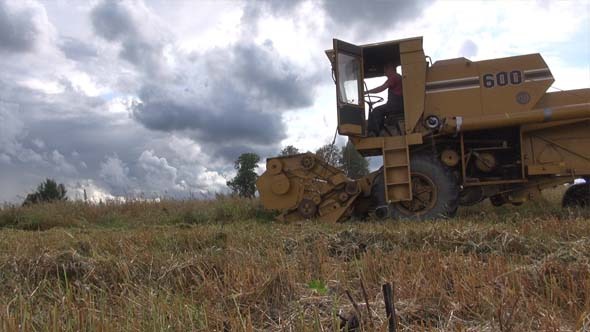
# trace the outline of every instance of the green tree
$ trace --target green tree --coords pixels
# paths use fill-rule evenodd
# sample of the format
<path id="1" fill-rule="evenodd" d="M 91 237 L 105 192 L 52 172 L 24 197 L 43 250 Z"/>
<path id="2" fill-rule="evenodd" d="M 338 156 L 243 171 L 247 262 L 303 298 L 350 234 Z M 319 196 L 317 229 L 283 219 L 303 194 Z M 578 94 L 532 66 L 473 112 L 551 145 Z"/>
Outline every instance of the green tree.
<path id="1" fill-rule="evenodd" d="M 243 197 L 254 197 L 256 190 L 255 184 L 258 177 L 255 170 L 258 166 L 258 162 L 260 161 L 260 157 L 254 153 L 242 153 L 235 162 L 234 167 L 237 171 L 236 176 L 231 180 L 225 183 L 232 189 L 233 193 Z"/>
<path id="2" fill-rule="evenodd" d="M 282 149 L 279 155 L 280 156 L 290 156 L 301 153 L 298 151 L 300 150 L 295 147 L 291 145 L 289 145 Z"/>
<path id="3" fill-rule="evenodd" d="M 66 194 L 67 192 L 63 184 L 57 184 L 57 182 L 52 179 L 47 178 L 45 181 L 38 185 L 37 190 L 33 193 L 27 195 L 22 205 L 28 205 L 41 203 L 48 202 L 59 201 L 63 201 L 67 200 Z"/>
<path id="4" fill-rule="evenodd" d="M 340 163 L 342 166 L 342 168 L 348 177 L 352 179 L 358 179 L 364 176 L 369 174 L 369 164 L 367 160 L 361 155 L 358 152 L 350 141 L 349 140 L 347 144 L 343 147 L 342 146 Z"/>
<path id="5" fill-rule="evenodd" d="M 315 153 L 318 157 L 327 163 L 334 167 L 341 168 L 341 151 L 338 146 L 330 144 L 326 144 L 318 149 Z"/>

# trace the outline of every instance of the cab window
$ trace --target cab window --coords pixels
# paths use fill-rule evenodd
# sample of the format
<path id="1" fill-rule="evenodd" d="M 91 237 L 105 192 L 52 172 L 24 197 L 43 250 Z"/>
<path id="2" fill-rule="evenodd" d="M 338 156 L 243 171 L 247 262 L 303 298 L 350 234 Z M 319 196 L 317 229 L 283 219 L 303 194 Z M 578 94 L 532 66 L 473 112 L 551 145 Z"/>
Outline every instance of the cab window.
<path id="1" fill-rule="evenodd" d="M 348 55 L 349 54 L 338 53 L 338 62 L 339 94 L 339 99 L 341 103 L 360 105 L 359 83 L 360 71 L 360 61 L 359 57 Z"/>

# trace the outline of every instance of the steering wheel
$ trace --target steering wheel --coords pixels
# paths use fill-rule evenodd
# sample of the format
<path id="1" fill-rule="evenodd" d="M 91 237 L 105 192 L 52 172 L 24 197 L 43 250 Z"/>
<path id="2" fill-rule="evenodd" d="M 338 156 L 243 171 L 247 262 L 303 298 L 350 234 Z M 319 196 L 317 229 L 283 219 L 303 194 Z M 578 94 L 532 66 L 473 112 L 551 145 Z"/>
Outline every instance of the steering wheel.
<path id="1" fill-rule="evenodd" d="M 372 111 L 373 107 L 373 105 L 384 101 L 384 98 L 381 97 L 377 95 L 372 94 L 369 94 L 365 95 L 365 101 L 368 105 L 369 106 L 369 110 Z"/>

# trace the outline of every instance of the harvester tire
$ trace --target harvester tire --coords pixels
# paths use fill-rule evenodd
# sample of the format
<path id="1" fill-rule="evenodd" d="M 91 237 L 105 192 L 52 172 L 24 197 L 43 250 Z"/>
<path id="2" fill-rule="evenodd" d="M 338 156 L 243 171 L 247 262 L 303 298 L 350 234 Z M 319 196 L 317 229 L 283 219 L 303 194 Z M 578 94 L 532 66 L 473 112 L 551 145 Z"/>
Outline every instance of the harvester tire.
<path id="1" fill-rule="evenodd" d="M 412 180 L 413 200 L 409 202 L 398 202 L 390 205 L 391 216 L 394 220 L 403 219 L 423 220 L 445 218 L 454 216 L 457 210 L 459 197 L 459 188 L 456 176 L 452 172 L 450 168 L 444 166 L 439 160 L 427 155 L 419 154 L 411 157 L 411 174 Z"/>
<path id="2" fill-rule="evenodd" d="M 508 201 L 504 194 L 499 194 L 489 197 L 490 203 L 495 207 L 499 207 L 507 203 Z"/>
<path id="3" fill-rule="evenodd" d="M 586 182 L 587 183 L 580 183 L 571 185 L 566 191 L 563 197 L 562 201 L 562 205 L 564 208 L 573 207 L 590 207 L 590 183 Z"/>
<path id="4" fill-rule="evenodd" d="M 378 171 L 379 173 L 375 177 L 371 189 L 371 193 L 372 205 L 374 208 L 374 216 L 379 220 L 383 220 L 388 218 L 390 214 L 385 198 L 385 186 L 384 182 L 383 167 Z"/>

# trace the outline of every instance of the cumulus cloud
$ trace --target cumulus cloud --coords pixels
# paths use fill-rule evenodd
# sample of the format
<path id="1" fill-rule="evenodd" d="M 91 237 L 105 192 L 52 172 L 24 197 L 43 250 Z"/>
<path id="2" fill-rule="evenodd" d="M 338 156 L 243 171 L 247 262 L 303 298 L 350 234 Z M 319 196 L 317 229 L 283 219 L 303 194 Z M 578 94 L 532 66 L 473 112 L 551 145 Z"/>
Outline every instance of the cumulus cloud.
<path id="1" fill-rule="evenodd" d="M 254 148 L 257 152 L 280 143 L 286 132 L 280 113 L 286 110 L 310 106 L 313 101 L 314 86 L 317 82 L 314 75 L 280 57 L 269 40 L 261 44 L 248 39 L 236 43 L 224 48 L 218 48 L 198 53 L 185 54 L 172 48 L 169 55 L 180 63 L 175 69 L 167 67 L 169 75 L 160 76 L 157 80 L 146 78 L 138 92 L 139 101 L 132 105 L 132 117 L 149 129 L 165 132 L 182 132 L 206 146 L 206 150 L 216 156 L 233 159 L 237 156 L 223 153 L 237 143 Z M 139 12 L 148 17 L 152 16 L 149 10 L 141 5 L 132 6 L 127 2 L 104 1 L 98 4 L 91 12 L 93 27 L 97 34 L 106 40 L 121 44 L 120 58 L 136 65 L 138 70 L 150 75 L 161 72 L 164 67 L 164 45 L 162 38 L 147 35 L 143 30 L 154 30 L 158 24 L 157 20 L 142 21 L 140 29 L 138 17 Z M 273 2 L 261 2 L 261 5 L 278 6 Z"/>
<path id="2" fill-rule="evenodd" d="M 243 102 L 232 100 L 221 100 L 219 105 L 202 106 L 197 104 L 196 98 L 183 101 L 178 100 L 170 96 L 159 98 L 152 96 L 143 90 L 143 102 L 137 105 L 133 112 L 134 117 L 149 128 L 163 131 L 184 130 L 191 130 L 195 138 L 202 142 L 215 144 L 225 140 L 233 143 L 237 142 L 268 143 L 283 137 L 280 113 L 263 112 L 255 109 Z"/>
<path id="3" fill-rule="evenodd" d="M 91 58 L 95 58 L 98 56 L 98 52 L 97 48 L 93 45 L 89 43 L 83 41 L 76 38 L 67 37 L 63 37 L 60 41 L 59 47 L 66 57 L 72 60 L 81 61 L 86 60 Z"/>
<path id="4" fill-rule="evenodd" d="M 44 144 L 43 140 L 36 138 L 31 141 L 31 143 L 37 147 L 39 149 L 44 149 L 45 147 L 45 142 Z"/>
<path id="5" fill-rule="evenodd" d="M 117 192 L 122 193 L 126 193 L 131 185 L 131 181 L 129 178 L 129 169 L 126 165 L 118 156 L 114 155 L 115 156 L 108 156 L 105 161 L 100 164 L 99 176 Z"/>
<path id="6" fill-rule="evenodd" d="M 163 66 L 162 64 L 164 43 L 155 33 L 159 30 L 153 28 L 150 35 L 143 30 L 148 26 L 145 21 L 150 19 L 152 16 L 147 8 L 140 2 L 133 3 L 124 1 L 106 0 L 96 6 L 91 13 L 91 20 L 94 28 L 97 34 L 108 41 L 120 43 L 121 49 L 119 54 L 120 58 L 125 60 L 139 68 L 149 75 L 155 75 L 160 74 Z M 138 27 L 140 19 L 139 16 L 144 20 L 142 28 Z"/>
<path id="7" fill-rule="evenodd" d="M 458 57 L 459 56 L 468 58 L 477 56 L 478 50 L 478 46 L 472 40 L 468 39 L 463 42 L 463 43 L 459 51 Z"/>
<path id="8" fill-rule="evenodd" d="M 0 163 L 9 164 L 12 160 L 10 156 L 6 154 L 2 153 L 0 153 Z"/>
<path id="9" fill-rule="evenodd" d="M 41 42 L 53 32 L 53 28 L 50 24 L 45 13 L 44 7 L 33 1 L 20 1 L 0 0 L 0 52 L 17 53 L 23 53 L 32 51 L 38 47 Z"/>
<path id="10" fill-rule="evenodd" d="M 190 52 L 177 47 L 182 40 L 173 40 L 162 17 L 142 1 L 99 0 L 87 13 L 91 25 L 85 28 L 99 39 L 89 38 L 72 30 L 61 34 L 56 45 L 63 62 L 56 61 L 53 73 L 18 77 L 15 85 L 13 78 L 4 74 L 0 78 L 0 99 L 17 101 L 19 112 L 11 112 L 2 123 L 11 128 L 1 128 L 0 142 L 8 142 L 0 152 L 1 163 L 35 164 L 43 175 L 68 174 L 73 178 L 89 180 L 103 192 L 113 196 L 147 192 L 181 196 L 190 191 L 209 193 L 225 190 L 225 179 L 232 175 L 231 164 L 239 154 L 253 151 L 264 157 L 275 154 L 288 132 L 288 124 L 283 122 L 283 113 L 310 107 L 314 103 L 316 87 L 326 82 L 319 79 L 329 76 L 315 72 L 319 68 L 285 55 L 285 48 L 277 49 L 272 40 L 257 38 L 259 20 L 277 17 L 288 18 L 292 13 L 310 4 L 320 10 L 330 7 L 329 3 L 267 1 L 244 2 L 243 13 L 238 29 L 238 38 L 220 47 Z M 44 8 L 31 1 L 22 6 L 0 0 L 0 14 L 10 12 L 3 21 L 13 26 L 28 23 L 36 33 L 27 47 L 15 48 L 32 54 L 43 38 L 42 19 L 27 19 L 26 15 L 13 15 L 28 7 L 44 15 Z M 338 23 L 338 13 L 326 12 L 331 24 Z M 27 72 L 16 65 L 5 64 L 17 69 L 13 72 Z M 168 140 L 175 148 L 156 143 Z M 56 77 L 55 71 L 66 73 Z"/>
<path id="11" fill-rule="evenodd" d="M 427 5 L 434 2 L 433 0 L 417 0 L 413 1 L 397 0 L 369 0 L 365 1 L 351 0 L 331 0 L 309 1 L 302 0 L 288 1 L 262 0 L 258 1 L 246 1 L 244 8 L 241 22 L 246 34 L 254 34 L 258 33 L 258 24 L 261 18 L 266 16 L 290 18 L 296 10 L 307 4 L 317 5 L 319 12 L 316 16 L 321 16 L 326 29 L 335 35 L 346 35 L 350 38 L 359 39 L 378 39 L 379 31 L 383 35 L 386 31 L 391 31 L 401 23 L 418 19 Z M 367 34 L 376 35 L 377 38 L 366 38 Z"/>
<path id="12" fill-rule="evenodd" d="M 40 33 L 40 28 L 33 19 L 33 11 L 29 8 L 14 9 L 9 7 L 9 3 L 5 0 L 1 0 L 0 3 L 0 50 L 16 52 L 26 52 L 33 49 Z"/>
<path id="13" fill-rule="evenodd" d="M 19 111 L 18 105 L 7 103 L 0 101 L 0 151 L 8 155 L 12 155 L 16 153 L 19 148 L 19 139 L 22 134 L 24 127 L 24 123 L 17 115 Z"/>
<path id="14" fill-rule="evenodd" d="M 110 193 L 108 189 L 101 186 L 91 179 L 84 179 L 71 183 L 67 184 L 67 190 L 68 198 L 72 200 L 81 200 L 85 198 L 89 201 L 95 203 L 110 201 L 124 202 L 125 198 L 122 196 L 116 196 Z"/>
<path id="15" fill-rule="evenodd" d="M 60 153 L 59 151 L 55 150 L 53 150 L 51 154 L 51 159 L 55 165 L 55 168 L 58 172 L 63 173 L 69 175 L 74 175 L 78 172 L 77 171 L 76 167 L 66 160 L 65 156 Z"/>
<path id="16" fill-rule="evenodd" d="M 48 162 L 41 154 L 27 147 L 23 144 L 23 140 L 27 137 L 24 121 L 19 117 L 20 109 L 19 105 L 11 103 L 5 103 L 0 100 L 0 153 L 3 157 L 3 161 L 7 163 L 11 161 L 18 161 L 38 166 L 47 166 Z"/>
<path id="17" fill-rule="evenodd" d="M 405 1 L 403 0 L 370 0 L 366 1 L 346 0 L 322 0 L 318 2 L 325 15 L 330 22 L 340 27 L 345 27 L 359 29 L 369 31 L 372 29 L 385 28 L 392 28 L 401 22 L 418 18 L 421 12 L 432 0 Z M 265 15 L 272 15 L 276 17 L 287 16 L 291 15 L 297 7 L 310 2 L 302 0 L 290 1 L 261 0 L 257 1 L 247 1 L 244 7 L 242 19 L 242 24 L 255 26 L 259 19 Z M 364 27 L 356 26 L 360 24 Z"/>
<path id="18" fill-rule="evenodd" d="M 286 1 L 264 0 L 258 1 L 245 1 L 241 22 L 244 34 L 257 34 L 257 25 L 259 20 L 263 15 L 268 14 L 275 16 L 284 16 L 290 14 L 298 6 L 305 2 L 300 0 Z"/>
<path id="19" fill-rule="evenodd" d="M 24 147 L 20 146 L 15 157 L 20 163 L 27 163 L 33 166 L 43 168 L 51 165 L 50 164 L 43 155 L 29 148 Z"/>
<path id="20" fill-rule="evenodd" d="M 192 140 L 186 137 L 181 137 L 173 135 L 167 138 L 164 143 L 166 148 L 172 151 L 174 157 L 179 159 L 184 162 L 206 164 L 210 163 L 208 156 L 204 154 L 199 144 Z"/>
<path id="21" fill-rule="evenodd" d="M 248 43 L 234 45 L 225 49 L 215 49 L 202 54 L 195 55 L 192 63 L 188 63 L 183 69 L 187 74 L 177 77 L 176 82 L 159 82 L 155 84 L 146 84 L 139 93 L 141 103 L 137 104 L 133 111 L 133 117 L 150 129 L 165 131 L 188 131 L 194 139 L 207 144 L 207 148 L 217 152 L 229 144 L 276 145 L 284 138 L 286 130 L 281 115 L 282 111 L 310 106 L 313 102 L 314 84 L 315 77 L 305 76 L 305 70 L 277 57 L 272 44 L 259 45 Z"/>
<path id="22" fill-rule="evenodd" d="M 197 193 L 209 198 L 214 193 L 227 191 L 226 183 L 227 179 L 223 175 L 216 171 L 208 169 L 204 167 L 195 167 L 191 165 L 184 165 L 177 168 L 179 178 L 182 179 L 183 183 L 188 189 L 191 194 Z"/>
<path id="23" fill-rule="evenodd" d="M 116 1 L 108 1 L 104 1 L 95 7 L 91 13 L 92 22 L 94 27 L 99 34 L 106 39 L 112 41 L 125 39 L 130 37 L 132 38 L 136 38 L 138 34 L 129 11 L 124 2 Z"/>
<path id="24" fill-rule="evenodd" d="M 149 150 L 142 153 L 138 160 L 138 167 L 144 172 L 143 176 L 147 179 L 149 179 L 149 185 L 154 191 L 159 192 L 167 191 L 167 189 L 174 190 L 185 190 L 184 182 L 177 183 L 177 169 L 169 164 L 166 158 L 157 156 L 154 151 Z"/>
<path id="25" fill-rule="evenodd" d="M 346 0 L 335 1 L 333 0 L 323 0 L 322 5 L 329 22 L 334 28 L 355 31 L 356 35 L 360 36 L 364 34 L 390 30 L 394 28 L 400 23 L 417 19 L 426 5 L 433 1 L 425 0 L 410 1 L 400 0 L 378 0 L 368 1 Z"/>

